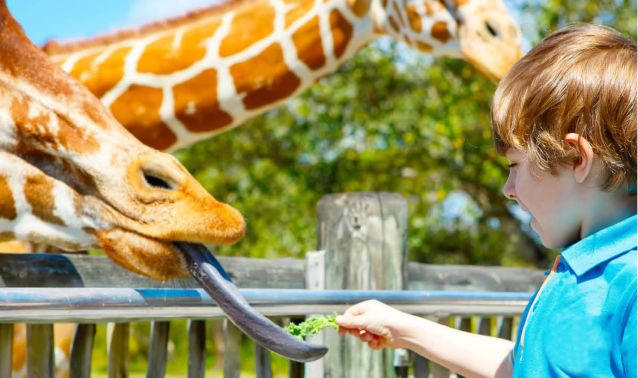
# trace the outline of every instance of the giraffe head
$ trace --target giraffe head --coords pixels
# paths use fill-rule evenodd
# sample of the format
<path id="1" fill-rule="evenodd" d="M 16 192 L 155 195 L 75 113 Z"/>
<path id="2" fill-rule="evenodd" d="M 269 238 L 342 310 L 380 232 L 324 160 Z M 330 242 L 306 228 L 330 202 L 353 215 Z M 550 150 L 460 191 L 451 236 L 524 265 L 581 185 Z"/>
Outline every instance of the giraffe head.
<path id="1" fill-rule="evenodd" d="M 90 92 L 48 60 L 46 56 L 29 41 L 8 11 L 5 2 L 0 0 L 0 239 L 16 238 L 48 244 L 69 250 L 103 248 L 114 261 L 128 269 L 158 279 L 187 275 L 187 268 L 181 253 L 173 246 L 172 241 L 224 244 L 235 242 L 243 236 L 245 228 L 244 219 L 237 210 L 216 200 L 170 155 L 145 146 L 124 129 Z"/>
<path id="2" fill-rule="evenodd" d="M 523 56 L 520 46 L 521 42 L 521 33 L 518 26 L 509 14 L 505 6 L 501 0 L 447 0 L 450 11 L 455 17 L 458 24 L 458 38 L 462 55 L 483 74 L 493 80 L 498 80 L 508 71 L 511 66 Z"/>
<path id="3" fill-rule="evenodd" d="M 375 32 L 379 34 L 387 34 L 423 52 L 435 55 L 461 57 L 469 62 L 483 74 L 493 80 L 498 80 L 523 55 L 520 46 L 520 30 L 500 0 L 350 0 L 351 9 L 371 7 L 371 16 L 373 20 Z"/>

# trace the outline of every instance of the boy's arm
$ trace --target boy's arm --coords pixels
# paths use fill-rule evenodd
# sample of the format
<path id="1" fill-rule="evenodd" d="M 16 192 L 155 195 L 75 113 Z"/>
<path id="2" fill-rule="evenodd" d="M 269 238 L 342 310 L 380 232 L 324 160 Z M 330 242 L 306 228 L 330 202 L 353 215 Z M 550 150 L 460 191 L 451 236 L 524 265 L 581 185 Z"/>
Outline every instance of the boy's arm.
<path id="1" fill-rule="evenodd" d="M 336 319 L 340 327 L 340 333 L 349 333 L 368 343 L 372 348 L 393 347 L 407 348 L 458 373 L 468 377 L 511 377 L 513 368 L 510 357 L 514 344 L 510 341 L 492 337 L 474 334 L 454 329 L 429 320 L 404 313 L 377 301 L 366 301 L 353 306 Z"/>
<path id="2" fill-rule="evenodd" d="M 475 334 L 455 329 L 429 320 L 406 314 L 406 319 L 398 326 L 404 329 L 401 333 L 405 335 L 402 343 L 405 347 L 466 377 L 511 377 L 513 368 L 510 356 L 514 346 L 511 341 L 493 337 Z"/>

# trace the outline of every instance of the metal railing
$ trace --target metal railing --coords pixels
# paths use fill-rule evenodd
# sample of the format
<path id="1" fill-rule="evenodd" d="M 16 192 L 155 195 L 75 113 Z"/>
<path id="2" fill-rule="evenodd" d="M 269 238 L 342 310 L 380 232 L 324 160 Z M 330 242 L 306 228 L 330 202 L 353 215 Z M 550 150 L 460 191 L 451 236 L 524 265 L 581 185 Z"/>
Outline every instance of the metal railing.
<path id="1" fill-rule="evenodd" d="M 113 288 L 66 288 L 62 290 L 55 288 L 3 288 L 0 292 L 0 322 L 44 323 L 49 322 L 116 322 L 141 320 L 202 319 L 220 317 L 224 314 L 203 289 Z M 351 305 L 365 300 L 376 299 L 406 312 L 417 314 L 430 314 L 439 316 L 460 315 L 516 315 L 521 313 L 530 297 L 530 293 L 504 292 L 399 291 L 308 290 L 292 289 L 240 289 L 241 293 L 255 309 L 267 316 L 296 316 L 320 313 L 342 312 Z"/>
<path id="2" fill-rule="evenodd" d="M 96 322 L 118 322 L 110 330 L 109 361 L 109 377 L 122 377 L 127 375 L 127 356 L 130 321 L 153 321 L 147 373 L 149 377 L 162 377 L 166 369 L 166 353 L 170 320 L 189 319 L 189 377 L 204 377 L 205 342 L 205 319 L 221 318 L 223 314 L 206 292 L 200 289 L 152 288 L 63 288 L 3 288 L 0 292 L 0 336 L 0 357 L 0 361 L 10 361 L 11 345 L 10 331 L 11 323 L 24 322 L 29 324 L 29 355 L 36 356 L 28 360 L 28 370 L 32 376 L 45 377 L 53 376 L 53 360 L 41 356 L 52 356 L 52 322 L 81 322 L 75 337 L 70 358 L 71 377 L 89 377 L 91 372 L 90 357 L 92 352 Z M 252 289 L 240 289 L 251 305 L 266 316 L 299 318 L 309 314 L 341 312 L 354 303 L 370 299 L 376 299 L 406 312 L 442 319 L 449 323 L 449 317 L 457 317 L 456 327 L 471 331 L 470 318 L 478 318 L 478 332 L 512 338 L 512 320 L 521 313 L 531 293 L 518 292 L 385 291 Z M 415 377 L 444 376 L 449 373 L 439 372 L 423 359 L 396 358 L 397 372 L 406 371 L 412 365 Z M 255 368 L 257 377 L 272 377 L 269 353 L 255 344 Z M 236 354 L 224 353 L 225 376 L 238 376 L 240 363 Z M 239 350 L 240 335 L 232 325 L 226 324 L 226 350 Z M 493 316 L 500 319 L 499 331 L 490 330 Z M 304 369 L 290 367 L 291 376 L 301 376 Z"/>
<path id="3" fill-rule="evenodd" d="M 169 335 L 172 319 L 188 319 L 188 377 L 204 377 L 206 356 L 216 352 L 206 349 L 206 325 L 208 321 L 219 321 L 225 317 L 213 300 L 190 279 L 165 282 L 151 281 L 123 270 L 104 257 L 64 255 L 0 255 L 0 377 L 10 377 L 14 323 L 26 323 L 27 350 L 26 354 L 27 370 L 30 376 L 53 377 L 55 361 L 53 333 L 54 323 L 67 322 L 78 323 L 68 360 L 71 377 L 89 377 L 97 324 L 107 323 L 108 377 L 126 377 L 128 373 L 130 322 L 151 321 L 147 377 L 163 377 L 167 367 Z M 517 320 L 528 300 L 531 292 L 544 275 L 539 271 L 490 267 L 441 266 L 410 263 L 407 290 L 378 291 L 352 290 L 319 290 L 322 286 L 313 284 L 324 280 L 316 274 L 324 269 L 314 259 L 319 255 L 309 253 L 306 260 L 285 259 L 275 260 L 231 258 L 221 258 L 242 293 L 255 309 L 283 325 L 292 320 L 298 321 L 308 314 L 341 312 L 354 303 L 369 299 L 376 299 L 407 312 L 426 317 L 463 330 L 510 339 L 516 334 Z M 240 359 L 243 335 L 232 323 L 223 320 L 223 349 L 221 353 L 225 377 L 238 377 L 247 364 Z M 416 355 L 409 356 L 405 351 L 395 351 L 396 376 L 403 377 L 409 370 L 414 377 L 449 377 L 449 371 Z M 306 365 L 293 362 L 289 364 L 289 377 L 323 378 L 328 367 L 335 374 L 333 363 L 324 358 Z M 271 377 L 273 372 L 269 351 L 254 345 L 255 376 Z M 311 341 L 333 345 L 336 334 L 328 332 Z M 264 289 L 250 289 L 245 287 L 260 287 Z"/>

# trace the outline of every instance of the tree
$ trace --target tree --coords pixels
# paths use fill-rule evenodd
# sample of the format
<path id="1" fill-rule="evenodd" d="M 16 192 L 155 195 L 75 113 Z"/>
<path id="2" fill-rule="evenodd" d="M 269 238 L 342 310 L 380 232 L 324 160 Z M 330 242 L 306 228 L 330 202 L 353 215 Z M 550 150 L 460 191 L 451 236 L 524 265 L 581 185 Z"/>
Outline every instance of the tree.
<path id="1" fill-rule="evenodd" d="M 363 50 L 336 73 L 327 77 L 297 98 L 237 129 L 177 153 L 179 158 L 211 193 L 235 206 L 247 216 L 248 236 L 236 246 L 220 248 L 220 253 L 258 257 L 298 257 L 315 248 L 315 205 L 324 194 L 349 191 L 388 191 L 401 193 L 409 200 L 409 248 L 411 260 L 435 263 L 534 265 L 545 267 L 555 252 L 545 250 L 519 221 L 511 204 L 500 192 L 507 175 L 506 164 L 492 146 L 489 113 L 490 101 L 495 85 L 480 76 L 465 62 L 451 59 L 433 59 L 414 53 L 399 45 L 383 41 Z M 524 34 L 532 45 L 557 27 L 576 21 L 602 21 L 613 25 L 635 40 L 636 4 L 626 1 L 584 1 L 564 3 L 552 0 L 544 3 L 519 1 L 517 7 L 524 13 Z"/>

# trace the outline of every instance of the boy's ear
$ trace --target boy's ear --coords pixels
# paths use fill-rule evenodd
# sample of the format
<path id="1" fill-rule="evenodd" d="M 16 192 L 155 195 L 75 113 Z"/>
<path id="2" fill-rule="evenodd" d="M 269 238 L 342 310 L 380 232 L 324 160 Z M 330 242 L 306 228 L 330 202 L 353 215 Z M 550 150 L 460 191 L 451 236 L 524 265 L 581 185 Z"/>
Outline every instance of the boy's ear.
<path id="1" fill-rule="evenodd" d="M 579 159 L 575 160 L 573 166 L 573 173 L 575 178 L 578 183 L 583 183 L 589 175 L 592 169 L 594 162 L 594 154 L 593 149 L 588 140 L 576 133 L 567 133 L 563 139 L 566 144 L 577 152 L 579 156 Z"/>

